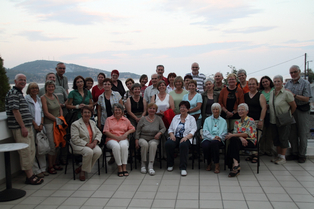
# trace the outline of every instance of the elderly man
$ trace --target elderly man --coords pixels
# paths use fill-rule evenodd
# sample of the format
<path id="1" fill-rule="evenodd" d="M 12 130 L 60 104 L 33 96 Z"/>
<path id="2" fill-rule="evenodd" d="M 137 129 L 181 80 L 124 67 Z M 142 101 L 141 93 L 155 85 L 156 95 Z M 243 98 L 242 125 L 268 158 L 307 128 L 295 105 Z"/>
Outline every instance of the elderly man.
<path id="1" fill-rule="evenodd" d="M 156 94 L 160 93 L 159 92 L 157 88 L 158 76 L 157 74 L 152 74 L 151 78 L 152 84 L 153 85 L 148 86 L 145 90 L 144 94 L 144 98 L 149 104 L 151 100 L 151 97 L 155 95 Z"/>
<path id="2" fill-rule="evenodd" d="M 166 81 L 165 82 L 167 86 L 169 83 L 167 78 L 163 76 L 164 72 L 164 66 L 162 65 L 157 65 L 156 69 L 156 73 L 157 73 L 159 79 L 161 76 L 162 80 Z M 150 80 L 149 85 L 149 86 L 152 85 L 152 80 Z"/>
<path id="3" fill-rule="evenodd" d="M 239 69 L 237 73 L 238 78 L 239 80 L 239 84 L 238 82 L 237 86 L 242 89 L 244 94 L 249 92 L 248 81 L 246 80 L 247 76 L 247 74 L 245 70 L 243 69 Z"/>
<path id="4" fill-rule="evenodd" d="M 25 143 L 29 145 L 27 148 L 18 151 L 20 157 L 20 161 L 21 169 L 26 173 L 26 179 L 25 183 L 28 184 L 37 185 L 42 183 L 43 179 L 38 177 L 34 175 L 32 170 L 33 164 L 35 157 L 35 146 L 34 135 L 32 125 L 32 117 L 29 111 L 28 105 L 23 95 L 22 90 L 26 85 L 26 76 L 22 74 L 17 74 L 14 81 L 16 85 L 11 89 L 10 89 L 5 98 L 5 108 L 8 120 L 8 127 L 12 132 L 13 137 L 16 143 Z"/>
<path id="5" fill-rule="evenodd" d="M 285 88 L 289 90 L 293 93 L 297 107 L 296 111 L 293 114 L 296 124 L 291 125 L 291 130 L 289 139 L 291 146 L 291 155 L 286 158 L 288 160 L 298 160 L 299 163 L 303 163 L 307 160 L 305 156 L 307 148 L 307 134 L 309 131 L 310 109 L 310 105 L 309 100 L 312 96 L 310 85 L 308 81 L 300 77 L 301 72 L 299 66 L 293 65 L 290 69 L 290 73 L 292 80 L 286 83 Z"/>
<path id="6" fill-rule="evenodd" d="M 55 87 L 54 94 L 58 97 L 60 104 L 62 108 L 63 114 L 64 117 L 67 113 L 68 112 L 65 106 L 65 103 L 67 99 L 67 95 L 68 95 L 64 88 L 61 86 L 56 85 Z M 51 72 L 46 75 L 46 81 L 51 80 L 55 82 L 56 82 L 56 76 L 55 74 Z M 44 87 L 39 90 L 39 97 L 40 97 L 45 94 L 45 90 Z"/>
<path id="7" fill-rule="evenodd" d="M 195 62 L 194 62 L 191 67 L 192 71 L 191 73 L 187 73 L 186 75 L 191 75 L 194 81 L 195 80 L 197 83 L 197 90 L 199 93 L 203 93 L 204 91 L 204 87 L 205 83 L 204 82 L 206 78 L 206 77 L 203 73 L 199 73 L 199 64 Z"/>
<path id="8" fill-rule="evenodd" d="M 66 91 L 68 95 L 69 91 L 68 93 L 69 86 L 68 85 L 68 80 L 66 76 L 64 76 L 64 75 L 66 68 L 64 63 L 60 62 L 59 62 L 56 67 L 56 86 L 62 86 Z"/>
<path id="9" fill-rule="evenodd" d="M 220 93 L 221 90 L 225 87 L 227 86 L 222 83 L 223 78 L 223 74 L 219 72 L 218 71 L 215 75 L 214 80 L 215 80 L 214 85 L 214 91 Z"/>

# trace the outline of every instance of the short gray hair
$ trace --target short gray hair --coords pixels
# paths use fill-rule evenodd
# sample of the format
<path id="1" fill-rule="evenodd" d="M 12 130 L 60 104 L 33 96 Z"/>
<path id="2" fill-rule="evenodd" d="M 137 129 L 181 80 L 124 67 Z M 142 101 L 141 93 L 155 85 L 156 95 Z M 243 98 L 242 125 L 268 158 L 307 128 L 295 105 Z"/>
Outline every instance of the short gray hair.
<path id="1" fill-rule="evenodd" d="M 221 105 L 218 103 L 213 103 L 211 107 L 211 111 L 213 112 L 213 109 L 217 108 L 218 110 L 219 108 L 219 116 L 221 112 Z"/>
<path id="2" fill-rule="evenodd" d="M 243 69 L 239 69 L 237 73 L 237 75 L 242 74 L 242 73 L 246 75 L 247 75 L 245 70 Z"/>
<path id="3" fill-rule="evenodd" d="M 50 74 L 52 74 L 56 75 L 52 72 L 48 73 L 47 73 L 46 77 L 46 81 L 47 79 Z"/>
<path id="4" fill-rule="evenodd" d="M 273 80 L 278 79 L 280 79 L 283 83 L 283 76 L 279 75 L 275 75 L 277 76 L 274 76 Z"/>
<path id="5" fill-rule="evenodd" d="M 249 111 L 249 108 L 247 104 L 246 103 L 242 103 L 238 105 L 238 108 L 243 107 L 241 106 L 245 107 L 246 111 Z"/>
<path id="6" fill-rule="evenodd" d="M 138 88 L 136 87 L 141 88 L 141 85 L 138 83 L 136 83 L 132 85 L 131 89 L 133 92 L 134 88 Z"/>
<path id="7" fill-rule="evenodd" d="M 214 80 L 210 77 L 206 79 L 204 83 L 205 84 L 208 82 L 212 82 L 210 83 L 214 84 Z"/>
<path id="8" fill-rule="evenodd" d="M 124 111 L 124 107 L 119 103 L 114 103 L 113 106 L 113 111 L 115 107 L 121 109 L 123 113 Z"/>
<path id="9" fill-rule="evenodd" d="M 47 91 L 47 86 L 52 85 L 54 85 L 54 88 L 56 86 L 54 81 L 50 80 L 48 80 L 45 82 L 45 86 L 44 87 L 46 93 Z"/>
<path id="10" fill-rule="evenodd" d="M 293 65 L 289 68 L 292 69 L 290 68 L 295 68 L 299 70 L 297 71 L 301 71 L 299 66 L 297 65 Z"/>

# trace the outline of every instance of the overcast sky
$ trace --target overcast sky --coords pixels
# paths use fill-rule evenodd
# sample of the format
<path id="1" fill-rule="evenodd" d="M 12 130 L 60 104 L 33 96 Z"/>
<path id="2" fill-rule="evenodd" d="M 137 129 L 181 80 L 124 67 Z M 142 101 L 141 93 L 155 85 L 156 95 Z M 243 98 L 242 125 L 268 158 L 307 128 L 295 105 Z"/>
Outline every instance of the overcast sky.
<path id="1" fill-rule="evenodd" d="M 279 74 L 289 78 L 289 67 L 295 63 L 304 69 L 304 53 L 308 53 L 308 60 L 314 60 L 314 1 L 310 0 L 245 0 L 241 1 L 229 0 L 93 0 L 0 0 L 1 11 L 0 26 L 0 53 L 4 61 L 5 67 L 11 68 L 23 63 L 36 60 L 54 60 L 107 70 L 117 69 L 123 72 L 145 73 L 149 75 L 155 71 L 156 65 L 161 64 L 165 65 L 165 75 L 172 72 L 182 75 L 191 71 L 191 64 L 197 61 L 200 65 L 200 71 L 208 76 L 218 71 L 224 74 L 231 69 L 227 65 L 245 69 L 250 77 L 273 76 Z M 278 66 L 262 70 L 275 65 Z M 314 66 L 314 61 L 309 66 Z"/>

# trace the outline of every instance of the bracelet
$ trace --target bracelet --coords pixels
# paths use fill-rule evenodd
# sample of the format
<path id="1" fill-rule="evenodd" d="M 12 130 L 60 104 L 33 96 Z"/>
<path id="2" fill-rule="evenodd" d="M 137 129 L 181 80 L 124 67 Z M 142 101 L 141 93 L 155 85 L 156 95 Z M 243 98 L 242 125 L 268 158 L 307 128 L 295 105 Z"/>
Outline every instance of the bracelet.
<path id="1" fill-rule="evenodd" d="M 75 109 L 79 109 L 79 105 L 74 106 L 77 108 Z"/>

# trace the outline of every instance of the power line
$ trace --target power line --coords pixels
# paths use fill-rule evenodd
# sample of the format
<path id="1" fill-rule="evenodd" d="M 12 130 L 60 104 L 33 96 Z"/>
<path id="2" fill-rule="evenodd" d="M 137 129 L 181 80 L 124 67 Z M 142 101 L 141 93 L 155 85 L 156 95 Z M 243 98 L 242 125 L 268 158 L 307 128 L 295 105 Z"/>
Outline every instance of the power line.
<path id="1" fill-rule="evenodd" d="M 299 56 L 295 58 L 288 60 L 278 64 L 265 68 L 264 68 L 260 70 L 255 71 L 251 73 L 247 73 L 250 74 L 252 74 L 258 72 L 263 71 L 276 66 L 286 63 L 299 58 L 304 56 L 305 55 L 300 55 L 302 56 Z"/>

